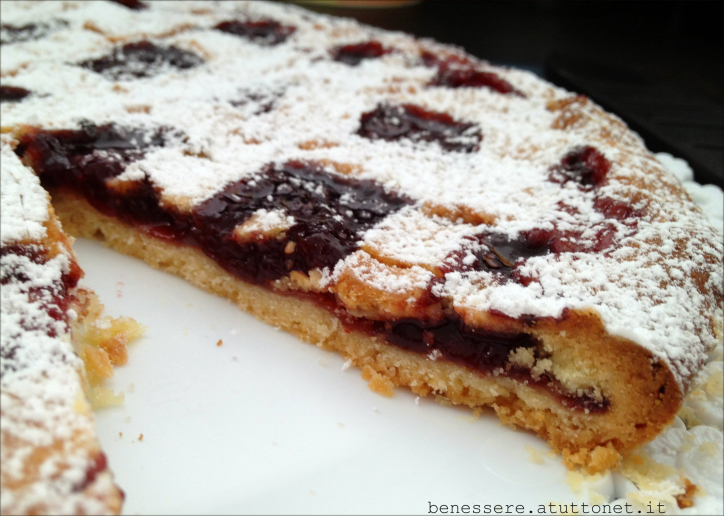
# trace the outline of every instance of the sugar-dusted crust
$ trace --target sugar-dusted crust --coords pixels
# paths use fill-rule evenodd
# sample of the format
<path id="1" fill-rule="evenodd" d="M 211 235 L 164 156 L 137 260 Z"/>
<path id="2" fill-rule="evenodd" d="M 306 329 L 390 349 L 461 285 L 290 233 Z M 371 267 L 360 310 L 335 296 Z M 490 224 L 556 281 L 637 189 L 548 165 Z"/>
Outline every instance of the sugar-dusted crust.
<path id="1" fill-rule="evenodd" d="M 625 339 L 608 336 L 595 312 L 575 312 L 563 321 L 544 321 L 528 331 L 551 346 L 551 359 L 556 365 L 558 375 L 572 385 L 581 383 L 598 385 L 611 401 L 611 409 L 602 414 L 575 412 L 561 405 L 555 398 L 509 378 L 483 375 L 468 368 L 404 350 L 359 331 L 347 329 L 334 314 L 311 301 L 248 284 L 232 276 L 196 248 L 165 242 L 98 212 L 73 192 L 61 190 L 53 193 L 54 203 L 68 232 L 78 237 L 99 238 L 115 250 L 144 260 L 155 267 L 177 275 L 208 291 L 229 299 L 261 320 L 291 333 L 303 340 L 338 352 L 358 366 L 372 389 L 384 395 L 392 395 L 394 386 L 405 386 L 421 396 L 430 395 L 473 408 L 492 407 L 504 423 L 536 431 L 561 453 L 569 465 L 582 465 L 592 472 L 608 469 L 618 462 L 620 453 L 654 437 L 675 415 L 681 402 L 681 395 L 673 376 L 665 364 L 656 364 L 649 352 Z M 509 329 L 516 323 L 507 318 L 487 323 Z"/>
<path id="2" fill-rule="evenodd" d="M 31 93 L 19 101 L 2 104 L 4 130 L 15 137 L 15 152 L 49 184 L 81 193 L 95 208 L 131 225 L 100 217 L 59 190 L 54 193 L 65 218 L 79 234 L 92 236 L 100 228 L 112 245 L 239 302 L 237 288 L 269 301 L 240 304 L 262 318 L 310 340 L 336 348 L 356 362 L 375 389 L 390 394 L 392 384 L 409 385 L 417 392 L 442 393 L 455 403 L 495 406 L 503 420 L 543 434 L 572 463 L 598 470 L 614 465 L 619 453 L 651 438 L 672 417 L 707 354 L 722 337 L 722 241 L 678 183 L 623 123 L 587 99 L 555 87 L 528 72 L 493 66 L 452 47 L 310 13 L 292 6 L 232 1 L 201 9 L 193 3 L 156 2 L 139 11 L 109 3 L 3 4 L 3 17 L 19 28 L 33 21 L 41 36 L 2 45 L 1 73 Z M 198 246 L 238 280 L 231 277 L 188 246 Z M 332 309 L 340 321 L 318 306 L 314 317 L 307 313 L 317 302 Z M 275 312 L 282 303 L 287 321 Z"/>
<path id="3" fill-rule="evenodd" d="M 3 179 L 3 215 L 14 214 L 16 219 L 3 224 L 2 259 L 2 347 L 0 479 L 2 514 L 47 514 L 51 513 L 120 514 L 123 494 L 116 485 L 96 438 L 94 420 L 88 396 L 89 387 L 82 362 L 74 352 L 74 334 L 70 327 L 77 327 L 97 315 L 85 309 L 95 296 L 92 292 L 74 286 L 81 272 L 75 262 L 69 239 L 63 232 L 53 209 L 32 172 L 24 168 L 3 141 L 2 169 Z M 65 308 L 75 316 L 75 320 L 57 311 L 55 319 L 49 315 L 53 306 Z M 25 215 L 19 218 L 16 209 L 24 207 Z M 74 284 L 65 289 L 63 277 Z"/>

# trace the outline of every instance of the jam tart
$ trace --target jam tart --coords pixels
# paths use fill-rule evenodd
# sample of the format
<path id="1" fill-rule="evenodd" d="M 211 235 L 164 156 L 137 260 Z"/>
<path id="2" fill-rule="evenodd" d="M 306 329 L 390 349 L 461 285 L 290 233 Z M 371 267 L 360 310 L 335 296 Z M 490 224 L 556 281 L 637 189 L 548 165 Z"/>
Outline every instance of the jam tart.
<path id="1" fill-rule="evenodd" d="M 0 349 L 0 407 L 2 514 L 72 513 L 95 514 L 119 513 L 124 494 L 113 482 L 113 477 L 96 437 L 91 408 L 120 401 L 98 383 L 111 374 L 113 365 L 125 362 L 128 336 L 140 329 L 132 319 L 115 320 L 99 318 L 101 307 L 93 292 L 77 284 L 83 274 L 72 251 L 70 239 L 63 232 L 48 197 L 35 174 L 21 163 L 7 142 L 3 140 L 1 157 L 2 201 L 2 244 L 0 248 L 0 274 L 2 306 L 2 339 Z"/>
<path id="2" fill-rule="evenodd" d="M 310 13 L 295 7 L 241 2 L 199 8 L 196 3 L 162 3 L 131 7 L 113 4 L 7 7 L 12 19 L 2 51 L 3 103 L 3 128 L 17 156 L 38 175 L 68 233 L 87 238 L 101 235 L 110 247 L 180 276 L 206 290 L 228 298 L 258 318 L 321 347 L 337 351 L 362 370 L 372 389 L 389 396 L 397 385 L 473 408 L 491 406 L 505 424 L 535 431 L 561 453 L 566 463 L 595 473 L 615 466 L 623 453 L 653 438 L 676 415 L 692 379 L 722 335 L 722 240 L 680 186 L 625 124 L 587 99 L 556 87 L 525 71 L 493 66 L 450 46 Z M 21 29 L 31 23 L 54 30 Z"/>

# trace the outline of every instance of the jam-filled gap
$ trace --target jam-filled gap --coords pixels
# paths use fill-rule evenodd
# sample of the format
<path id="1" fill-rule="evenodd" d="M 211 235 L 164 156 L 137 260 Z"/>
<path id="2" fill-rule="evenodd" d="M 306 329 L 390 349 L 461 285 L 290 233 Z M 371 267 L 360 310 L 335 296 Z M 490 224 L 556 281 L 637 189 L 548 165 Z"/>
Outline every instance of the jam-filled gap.
<path id="1" fill-rule="evenodd" d="M 593 389 L 570 391 L 550 372 L 550 356 L 539 339 L 530 334 L 522 332 L 501 332 L 478 329 L 466 325 L 455 313 L 440 321 L 428 322 L 417 319 L 404 319 L 393 321 L 370 321 L 347 317 L 342 321 L 356 329 L 363 329 L 366 333 L 384 337 L 386 341 L 400 348 L 420 354 L 434 360 L 446 360 L 469 368 L 485 376 L 495 376 L 506 377 L 552 394 L 566 407 L 590 413 L 605 412 L 609 404 L 608 400 Z"/>
<path id="2" fill-rule="evenodd" d="M 146 133 L 110 126 L 88 126 L 76 131 L 31 131 L 22 137 L 16 152 L 34 168 L 45 186 L 68 189 L 82 196 L 100 212 L 120 219 L 157 238 L 197 247 L 232 275 L 244 281 L 262 286 L 284 295 L 291 295 L 312 301 L 338 316 L 347 328 L 383 338 L 392 345 L 413 352 L 463 365 L 484 375 L 501 375 L 551 393 L 569 408 L 591 412 L 605 412 L 609 401 L 588 393 L 570 392 L 547 371 L 535 371 L 535 363 L 545 358 L 539 341 L 527 333 L 505 333 L 485 331 L 468 326 L 451 310 L 443 320 L 402 319 L 391 321 L 377 321 L 351 315 L 331 294 L 273 289 L 273 283 L 297 271 L 303 274 L 333 266 L 358 249 L 362 233 L 392 213 L 413 203 L 410 199 L 386 191 L 374 181 L 356 179 L 329 173 L 319 164 L 295 161 L 265 167 L 257 174 L 230 185 L 189 213 L 182 213 L 161 205 L 158 194 L 148 179 L 122 189 L 108 187 L 128 164 L 141 158 L 150 148 L 164 146 L 169 129 Z M 483 234 L 476 243 L 483 250 L 471 268 L 493 271 L 503 279 L 515 280 L 515 263 L 517 259 L 551 252 L 546 246 L 533 245 L 527 240 L 515 241 L 491 234 Z M 252 240 L 239 239 L 237 229 L 256 214 L 278 210 L 295 221 L 277 237 Z M 534 362 L 527 365 L 523 357 L 527 352 Z"/>

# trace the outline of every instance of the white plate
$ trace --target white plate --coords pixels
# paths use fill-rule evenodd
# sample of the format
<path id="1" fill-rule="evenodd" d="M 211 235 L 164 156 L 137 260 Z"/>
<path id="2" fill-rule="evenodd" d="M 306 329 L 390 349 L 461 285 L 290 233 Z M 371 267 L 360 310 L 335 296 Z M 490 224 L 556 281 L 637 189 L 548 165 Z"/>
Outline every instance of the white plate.
<path id="1" fill-rule="evenodd" d="M 581 501 L 568 484 L 560 457 L 546 458 L 544 464 L 532 463 L 527 445 L 545 454 L 549 448 L 535 435 L 503 427 L 491 412 L 475 420 L 470 410 L 444 406 L 401 389 L 390 400 L 371 392 L 355 367 L 342 372 L 343 358 L 304 343 L 254 319 L 225 300 L 199 290 L 177 277 L 155 270 L 138 260 L 117 254 L 98 243 L 78 240 L 75 247 L 87 276 L 82 283 L 96 290 L 110 315 L 128 315 L 149 327 L 144 337 L 130 346 L 128 365 L 118 368 L 108 386 L 125 393 L 124 405 L 96 412 L 99 438 L 126 498 L 124 511 L 128 514 L 177 513 L 427 513 L 436 505 L 475 506 L 503 504 L 523 505 L 525 513 L 537 513 L 539 503 Z"/>

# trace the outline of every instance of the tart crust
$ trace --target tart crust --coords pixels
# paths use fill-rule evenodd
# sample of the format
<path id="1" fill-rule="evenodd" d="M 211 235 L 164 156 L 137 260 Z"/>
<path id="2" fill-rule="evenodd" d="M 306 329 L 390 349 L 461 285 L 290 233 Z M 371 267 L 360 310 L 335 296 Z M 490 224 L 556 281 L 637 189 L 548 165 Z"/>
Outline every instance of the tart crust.
<path id="1" fill-rule="evenodd" d="M 91 290 L 75 286 L 60 294 L 78 318 L 69 321 L 66 333 L 54 337 L 60 341 L 54 351 L 39 343 L 30 331 L 17 337 L 17 344 L 27 350 L 21 355 L 33 357 L 33 364 L 14 356 L 12 336 L 4 344 L 3 359 L 14 359 L 18 365 L 3 364 L 2 406 L 0 410 L 2 421 L 2 467 L 0 471 L 0 485 L 2 489 L 2 514 L 39 514 L 58 513 L 97 514 L 120 514 L 124 494 L 114 483 L 112 473 L 96 438 L 92 408 L 88 396 L 91 390 L 83 363 L 74 356 L 73 349 L 81 345 L 80 327 L 93 322 L 98 314 L 98 299 Z M 77 277 L 82 275 L 71 248 L 71 240 L 61 229 L 53 207 L 48 204 L 47 220 L 43 223 L 46 236 L 39 240 L 31 238 L 4 244 L 12 249 L 36 249 L 47 261 L 39 267 L 52 268 L 48 263 L 55 258 L 68 258 L 70 274 Z M 5 311 L 13 293 L 3 293 L 3 324 L 13 325 L 19 315 L 15 310 Z M 13 165 L 3 160 L 8 169 Z M 3 290 L 11 287 L 3 282 Z M 22 314 L 30 318 L 31 311 Z"/>
<path id="2" fill-rule="evenodd" d="M 626 339 L 607 334 L 595 311 L 570 311 L 564 320 L 543 320 L 524 330 L 544 342 L 560 380 L 573 385 L 582 379 L 599 387 L 611 403 L 604 413 L 587 413 L 562 406 L 555 398 L 519 381 L 504 376 L 486 375 L 466 367 L 401 349 L 379 338 L 345 326 L 333 313 L 310 300 L 249 284 L 231 275 L 196 248 L 155 238 L 134 227 L 100 213 L 79 195 L 65 189 L 52 192 L 53 201 L 65 229 L 74 236 L 100 239 L 115 250 L 144 260 L 154 267 L 174 274 L 207 291 L 229 299 L 250 314 L 323 349 L 336 351 L 359 368 L 373 390 L 391 397 L 394 387 L 403 386 L 422 396 L 434 395 L 437 400 L 475 408 L 492 407 L 504 424 L 533 431 L 545 439 L 561 454 L 569 468 L 579 464 L 591 473 L 606 470 L 616 465 L 622 453 L 652 438 L 673 419 L 681 403 L 682 395 L 669 368 L 643 348 Z M 510 329 L 523 323 L 504 317 L 489 315 L 489 326 Z"/>
<path id="3" fill-rule="evenodd" d="M 566 463 L 595 473 L 616 465 L 621 454 L 653 438 L 674 417 L 691 382 L 722 335 L 722 242 L 684 191 L 625 124 L 587 99 L 557 88 L 524 71 L 493 66 L 450 46 L 310 13 L 289 5 L 225 2 L 200 10 L 189 2 L 149 4 L 139 11 L 109 2 L 3 4 L 3 16 L 19 36 L 3 46 L 2 74 L 16 89 L 13 102 L 3 102 L 3 133 L 14 136 L 13 149 L 51 188 L 56 209 L 71 235 L 103 239 L 110 246 L 232 301 L 256 317 L 324 349 L 336 350 L 359 368 L 372 389 L 389 397 L 398 385 L 445 403 L 492 408 L 505 424 L 537 432 L 562 454 Z M 111 484 L 104 510 L 119 511 L 119 494 Z M 15 507 L 19 511 L 53 511 L 52 506 Z M 415 338 L 393 333 L 411 328 Z"/>

